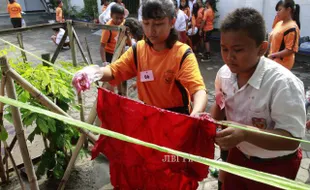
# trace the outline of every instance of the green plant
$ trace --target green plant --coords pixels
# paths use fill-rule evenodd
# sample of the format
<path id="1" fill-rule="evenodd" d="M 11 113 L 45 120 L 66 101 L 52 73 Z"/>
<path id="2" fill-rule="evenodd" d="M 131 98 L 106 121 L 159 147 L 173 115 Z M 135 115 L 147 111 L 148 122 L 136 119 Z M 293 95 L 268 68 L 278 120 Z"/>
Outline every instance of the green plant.
<path id="1" fill-rule="evenodd" d="M 61 179 L 69 161 L 73 148 L 72 143 L 72 139 L 77 139 L 79 135 L 78 131 L 71 126 L 60 121 L 34 113 L 28 110 L 21 109 L 22 122 L 26 128 L 35 124 L 35 127 L 31 134 L 27 137 L 31 143 L 36 135 L 41 135 L 47 143 L 45 143 L 45 148 L 36 172 L 38 177 L 39 177 L 47 173 L 49 177 L 54 177 L 58 179 Z M 16 59 L 9 59 L 10 66 L 20 74 L 23 78 L 29 82 L 36 88 L 53 101 L 62 109 L 67 112 L 70 108 L 78 109 L 78 106 L 74 104 L 75 100 L 75 94 L 71 84 L 71 76 L 60 71 L 55 70 L 54 67 L 49 67 L 41 65 L 34 66 L 32 63 L 24 63 L 20 57 Z M 18 100 L 44 109 L 47 109 L 40 104 L 25 90 L 20 85 L 15 85 Z M 70 62 L 60 62 L 63 68 L 73 73 L 80 68 L 74 68 Z M 7 106 L 5 118 L 12 123 L 12 117 L 10 111 Z M 11 49 L 5 49 L 0 51 L 0 55 L 5 54 Z"/>

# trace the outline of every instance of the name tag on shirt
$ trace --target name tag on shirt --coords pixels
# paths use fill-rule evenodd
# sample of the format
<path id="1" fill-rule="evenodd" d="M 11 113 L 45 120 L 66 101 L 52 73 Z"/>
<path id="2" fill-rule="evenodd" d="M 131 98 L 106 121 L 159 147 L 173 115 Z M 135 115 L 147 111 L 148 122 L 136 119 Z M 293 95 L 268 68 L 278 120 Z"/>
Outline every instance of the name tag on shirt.
<path id="1" fill-rule="evenodd" d="M 154 78 L 152 70 L 147 70 L 149 71 L 144 71 L 140 72 L 140 78 L 141 82 L 145 82 L 154 81 Z"/>

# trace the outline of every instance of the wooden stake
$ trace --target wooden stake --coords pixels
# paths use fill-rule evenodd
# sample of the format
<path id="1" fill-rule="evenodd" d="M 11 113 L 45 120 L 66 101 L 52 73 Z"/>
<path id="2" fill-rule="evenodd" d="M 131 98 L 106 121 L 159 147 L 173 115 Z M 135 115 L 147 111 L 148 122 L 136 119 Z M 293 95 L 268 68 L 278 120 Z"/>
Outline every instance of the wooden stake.
<path id="1" fill-rule="evenodd" d="M 86 56 L 85 55 L 84 51 L 79 39 L 77 34 L 74 28 L 75 27 L 72 27 L 72 31 L 75 39 L 76 41 L 81 54 L 84 61 L 87 65 L 90 65 L 90 63 Z"/>
<path id="2" fill-rule="evenodd" d="M 2 155 L 1 154 L 3 153 L 0 152 L 0 176 L 2 183 L 7 183 L 5 171 L 3 162 L 2 161 Z M 2 144 L 0 140 L 0 142 L 0 149 L 1 151 L 1 146 Z M 1 128 L 0 131 L 1 133 Z"/>
<path id="3" fill-rule="evenodd" d="M 17 33 L 17 40 L 19 44 L 20 48 L 24 50 L 23 40 L 22 33 Z M 27 61 L 26 53 L 23 51 L 21 51 L 21 53 L 24 63 L 28 62 Z"/>
<path id="4" fill-rule="evenodd" d="M 24 133 L 23 126 L 19 109 L 13 106 L 11 106 L 12 115 L 13 119 L 13 122 L 15 129 L 20 149 L 21 154 L 24 162 L 27 175 L 31 190 L 39 190 L 38 184 L 33 165 L 29 153 L 26 142 L 25 134 Z M 13 80 L 9 77 L 8 76 L 6 83 L 6 89 L 8 97 L 15 100 L 17 99 L 16 94 L 16 92 Z M 6 57 L 1 57 L 0 60 L 0 64 L 2 71 L 2 75 L 6 75 L 7 71 L 9 71 L 9 66 Z"/>
<path id="5" fill-rule="evenodd" d="M 46 54 L 42 54 L 41 57 L 43 60 L 50 61 L 50 54 L 48 53 Z M 43 66 L 46 66 L 48 67 L 51 66 L 42 61 Z"/>
<path id="6" fill-rule="evenodd" d="M 67 21 L 67 28 L 70 41 L 71 54 L 72 58 L 73 66 L 75 66 L 76 68 L 77 64 L 76 54 L 75 45 L 75 39 L 73 33 L 72 20 L 68 20 L 70 21 Z"/>
<path id="7" fill-rule="evenodd" d="M 88 55 L 88 56 L 90 60 L 90 64 L 94 64 L 91 56 L 90 50 L 88 44 L 87 38 L 85 35 L 85 40 L 86 48 Z"/>
<path id="8" fill-rule="evenodd" d="M 53 55 L 52 60 L 51 58 L 51 63 L 55 63 L 56 60 L 59 54 L 63 47 L 63 45 L 64 45 L 68 35 L 68 30 L 66 30 L 65 33 L 62 38 L 59 44 L 56 49 L 54 54 Z"/>
<path id="9" fill-rule="evenodd" d="M 5 173 L 4 164 L 2 160 L 1 149 L 1 140 L 0 142 L 0 176 L 2 183 L 7 183 L 7 178 Z M 0 104 L 0 134 L 1 132 L 1 126 L 3 126 L 4 128 L 3 121 L 3 108 L 4 106 L 2 102 Z M 4 90 L 6 79 L 6 77 L 2 77 L 0 89 L 0 95 L 4 96 Z"/>

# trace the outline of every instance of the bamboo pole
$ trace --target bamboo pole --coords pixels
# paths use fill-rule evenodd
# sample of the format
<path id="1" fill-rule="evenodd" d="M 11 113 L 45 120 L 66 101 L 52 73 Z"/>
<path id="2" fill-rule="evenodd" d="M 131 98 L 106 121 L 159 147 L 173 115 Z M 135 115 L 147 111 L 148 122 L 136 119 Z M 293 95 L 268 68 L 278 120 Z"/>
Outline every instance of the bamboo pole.
<path id="1" fill-rule="evenodd" d="M 72 58 L 73 66 L 75 66 L 76 68 L 77 64 L 76 55 L 75 40 L 73 33 L 72 20 L 68 20 L 70 21 L 67 21 L 67 28 L 70 41 L 71 54 Z"/>
<path id="2" fill-rule="evenodd" d="M 77 158 L 78 154 L 81 149 L 83 145 L 83 142 L 85 142 L 86 138 L 85 134 L 82 134 L 79 138 L 78 142 L 74 151 L 67 167 L 64 175 L 61 181 L 61 182 L 58 187 L 58 190 L 62 190 L 64 189 L 67 182 L 70 176 L 71 171 Z M 89 115 L 86 121 L 86 123 L 91 124 L 93 124 L 95 121 L 97 114 L 96 107 L 97 103 L 97 99 L 94 103 L 94 105 L 91 110 Z"/>
<path id="3" fill-rule="evenodd" d="M 90 65 L 90 63 L 86 56 L 85 55 L 84 50 L 81 43 L 80 42 L 80 41 L 76 32 L 73 26 L 72 29 L 73 35 L 76 41 L 81 54 L 84 61 L 87 65 Z"/>
<path id="4" fill-rule="evenodd" d="M 13 119 L 13 122 L 15 129 L 21 153 L 25 167 L 27 175 L 31 190 L 39 190 L 38 184 L 33 165 L 29 153 L 26 142 L 25 134 L 24 133 L 23 126 L 19 109 L 13 106 L 11 106 L 12 115 Z M 8 77 L 6 83 L 6 89 L 8 97 L 12 99 L 17 99 L 16 94 L 14 83 L 12 79 L 13 78 Z M 1 57 L 0 60 L 0 64 L 2 71 L 2 75 L 6 75 L 7 71 L 9 71 L 9 66 L 6 57 Z"/>
<path id="5" fill-rule="evenodd" d="M 7 183 L 7 178 L 5 173 L 4 164 L 2 160 L 2 156 L 1 149 L 2 144 L 0 140 L 0 176 L 1 180 L 3 183 Z M 3 108 L 4 106 L 2 102 L 0 104 L 0 134 L 1 132 L 1 127 L 4 127 L 3 122 Z M 0 95 L 4 94 L 4 90 L 6 78 L 4 77 L 2 77 L 0 89 Z"/>
<path id="6" fill-rule="evenodd" d="M 11 34 L 19 32 L 22 32 L 34 29 L 38 29 L 39 28 L 41 29 L 47 27 L 64 27 L 65 24 L 63 23 L 44 23 L 46 24 L 41 24 L 29 26 L 22 28 L 14 28 L 2 30 L 0 30 L 0 36 L 7 34 Z"/>
<path id="7" fill-rule="evenodd" d="M 61 114 L 68 117 L 72 117 L 71 116 L 60 108 L 52 101 L 41 93 L 39 90 L 34 87 L 27 81 L 22 77 L 14 70 L 13 69 L 9 69 L 7 72 L 7 75 L 11 77 L 13 79 L 22 87 L 27 91 L 39 102 L 50 110 L 56 113 Z M 78 131 L 83 134 L 86 134 L 87 138 L 89 138 L 93 144 L 94 143 L 97 141 L 96 137 L 88 132 L 82 129 L 78 128 Z"/>
<path id="8" fill-rule="evenodd" d="M 85 40 L 86 48 L 88 55 L 88 56 L 90 60 L 90 64 L 93 64 L 93 62 L 90 51 L 88 44 L 87 38 L 85 35 Z"/>
<path id="9" fill-rule="evenodd" d="M 2 182 L 3 183 L 7 183 L 7 179 L 6 181 L 7 178 L 5 172 L 4 165 L 2 161 L 2 155 L 1 154 L 3 153 L 0 152 L 0 178 Z M 2 144 L 0 140 L 0 149 L 1 151 Z M 0 127 L 0 131 L 1 133 L 1 129 Z"/>
<path id="10" fill-rule="evenodd" d="M 17 33 L 17 40 L 19 44 L 20 48 L 24 50 L 23 37 L 21 32 Z M 26 53 L 23 51 L 21 51 L 21 53 L 24 63 L 28 62 L 27 61 Z"/>
<path id="11" fill-rule="evenodd" d="M 73 26 L 79 26 L 86 27 L 92 29 L 99 29 L 108 30 L 117 31 L 121 28 L 125 28 L 125 26 L 114 26 L 106 25 L 98 24 L 87 22 L 77 21 L 73 21 Z"/>
<path id="12" fill-rule="evenodd" d="M 17 140 L 16 134 L 8 147 L 9 152 L 11 152 L 13 148 L 14 147 Z M 5 164 L 7 160 L 7 156 L 9 155 L 5 155 L 3 159 L 3 163 Z"/>
<path id="13" fill-rule="evenodd" d="M 59 54 L 63 47 L 63 45 L 64 45 L 68 35 L 68 30 L 66 30 L 65 33 L 62 38 L 59 44 L 56 49 L 54 54 L 53 55 L 52 60 L 51 58 L 51 63 L 55 63 L 56 60 Z"/>

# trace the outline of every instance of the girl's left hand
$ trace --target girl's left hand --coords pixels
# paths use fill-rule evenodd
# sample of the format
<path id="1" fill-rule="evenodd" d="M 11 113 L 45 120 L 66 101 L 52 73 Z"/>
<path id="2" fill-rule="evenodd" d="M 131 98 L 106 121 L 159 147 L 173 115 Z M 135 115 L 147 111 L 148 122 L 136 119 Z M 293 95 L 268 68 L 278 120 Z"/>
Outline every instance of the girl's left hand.
<path id="1" fill-rule="evenodd" d="M 309 131 L 310 129 L 310 119 L 308 122 L 307 120 L 306 127 Z"/>

